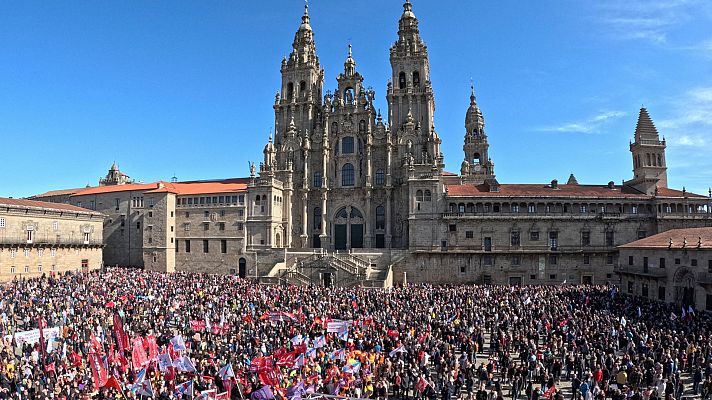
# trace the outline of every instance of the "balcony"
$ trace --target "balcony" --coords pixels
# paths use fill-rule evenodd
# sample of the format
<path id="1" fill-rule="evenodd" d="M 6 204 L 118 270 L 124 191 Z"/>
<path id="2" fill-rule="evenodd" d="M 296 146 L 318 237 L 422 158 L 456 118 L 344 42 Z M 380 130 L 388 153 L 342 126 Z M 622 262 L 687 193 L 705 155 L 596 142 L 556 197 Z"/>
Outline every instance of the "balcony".
<path id="1" fill-rule="evenodd" d="M 103 241 L 98 239 L 91 238 L 86 242 L 83 237 L 78 237 L 74 238 L 70 237 L 63 237 L 55 235 L 43 235 L 35 234 L 31 242 L 27 240 L 26 234 L 21 235 L 4 235 L 0 236 L 0 246 L 7 247 L 91 247 L 103 246 Z"/>

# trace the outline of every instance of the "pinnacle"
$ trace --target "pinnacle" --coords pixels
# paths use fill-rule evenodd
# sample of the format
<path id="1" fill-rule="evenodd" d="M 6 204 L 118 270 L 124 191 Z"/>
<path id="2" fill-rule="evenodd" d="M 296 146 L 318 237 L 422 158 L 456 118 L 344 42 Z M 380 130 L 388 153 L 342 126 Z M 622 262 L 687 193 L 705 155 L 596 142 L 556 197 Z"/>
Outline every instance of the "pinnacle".
<path id="1" fill-rule="evenodd" d="M 657 129 L 654 124 L 646 108 L 642 107 L 639 115 L 635 131 L 635 137 L 637 142 L 640 139 L 646 139 L 659 140 L 659 135 Z"/>

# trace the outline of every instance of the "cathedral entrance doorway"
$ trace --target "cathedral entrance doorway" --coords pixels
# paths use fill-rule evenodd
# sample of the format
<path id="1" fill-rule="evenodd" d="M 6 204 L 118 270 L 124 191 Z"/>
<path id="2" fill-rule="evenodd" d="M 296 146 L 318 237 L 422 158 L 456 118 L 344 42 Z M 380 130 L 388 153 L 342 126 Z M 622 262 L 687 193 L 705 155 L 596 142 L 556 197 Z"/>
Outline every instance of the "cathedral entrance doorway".
<path id="1" fill-rule="evenodd" d="M 348 206 L 342 208 L 335 214 L 334 223 L 334 248 L 337 250 L 345 250 L 353 248 L 363 248 L 364 242 L 364 218 L 362 213 L 355 207 Z"/>
<path id="2" fill-rule="evenodd" d="M 695 277 L 692 271 L 685 267 L 680 267 L 675 273 L 673 277 L 675 288 L 675 299 L 676 303 L 681 304 L 685 308 L 691 305 L 695 307 L 695 292 L 694 287 L 696 282 Z"/>

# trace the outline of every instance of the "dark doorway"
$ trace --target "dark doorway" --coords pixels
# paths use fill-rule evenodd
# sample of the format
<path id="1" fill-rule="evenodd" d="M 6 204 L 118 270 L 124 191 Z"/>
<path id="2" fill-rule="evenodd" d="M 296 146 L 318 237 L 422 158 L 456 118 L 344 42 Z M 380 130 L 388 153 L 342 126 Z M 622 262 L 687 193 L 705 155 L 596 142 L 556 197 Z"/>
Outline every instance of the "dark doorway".
<path id="1" fill-rule="evenodd" d="M 522 278 L 521 276 L 518 276 L 514 277 L 509 277 L 509 285 L 516 286 L 520 286 L 522 283 Z"/>
<path id="2" fill-rule="evenodd" d="M 245 278 L 246 276 L 247 271 L 246 270 L 246 262 L 245 258 L 240 258 L 239 261 L 239 265 L 238 274 L 239 278 Z"/>
<path id="3" fill-rule="evenodd" d="M 385 235 L 383 234 L 376 234 L 376 248 L 385 248 Z"/>
<path id="4" fill-rule="evenodd" d="M 319 234 L 313 234 L 312 243 L 312 248 L 321 248 L 321 239 Z"/>
<path id="5" fill-rule="evenodd" d="M 684 287 L 682 290 L 682 305 L 686 307 L 692 305 L 694 306 L 695 302 L 694 289 L 691 287 Z"/>
<path id="6" fill-rule="evenodd" d="M 324 287 L 328 288 L 332 287 L 333 284 L 332 279 L 332 273 L 326 272 L 322 274 L 322 276 Z"/>
<path id="7" fill-rule="evenodd" d="M 344 224 L 335 224 L 335 240 L 334 244 L 336 250 L 346 250 L 347 246 L 347 226 Z"/>
<path id="8" fill-rule="evenodd" d="M 363 248 L 364 237 L 363 232 L 363 224 L 351 224 L 351 248 Z"/>
<path id="9" fill-rule="evenodd" d="M 488 251 L 486 252 L 492 251 L 492 241 L 491 237 L 485 237 L 484 240 L 484 251 Z"/>
<path id="10" fill-rule="evenodd" d="M 593 280 L 591 275 L 584 275 L 583 277 L 582 275 L 581 283 L 586 285 L 590 285 L 593 284 Z"/>

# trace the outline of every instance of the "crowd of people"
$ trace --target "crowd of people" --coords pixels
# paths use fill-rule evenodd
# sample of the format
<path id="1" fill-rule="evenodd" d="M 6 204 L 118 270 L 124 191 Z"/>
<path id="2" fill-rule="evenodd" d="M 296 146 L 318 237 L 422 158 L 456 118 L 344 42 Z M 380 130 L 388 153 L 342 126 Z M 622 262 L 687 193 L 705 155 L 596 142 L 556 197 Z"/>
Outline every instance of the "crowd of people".
<path id="1" fill-rule="evenodd" d="M 412 285 L 387 289 L 333 288 L 260 284 L 232 276 L 179 273 L 168 274 L 123 268 L 7 282 L 0 291 L 0 399 L 247 399 L 258 400 L 330 397 L 418 399 L 537 400 L 544 399 L 569 400 L 680 400 L 683 395 L 699 395 L 712 400 L 712 322 L 707 313 L 621 294 L 614 286 L 446 286 Z M 44 326 L 39 340 L 27 333 Z"/>

